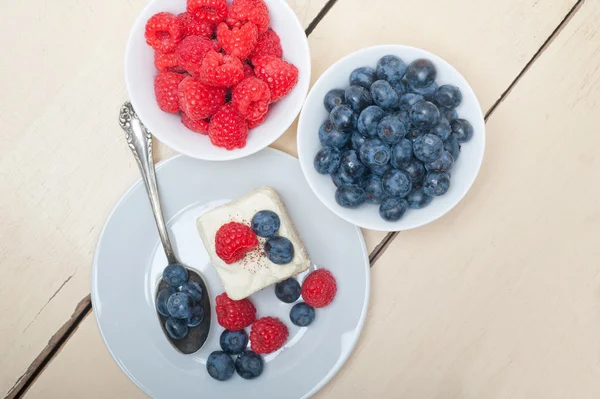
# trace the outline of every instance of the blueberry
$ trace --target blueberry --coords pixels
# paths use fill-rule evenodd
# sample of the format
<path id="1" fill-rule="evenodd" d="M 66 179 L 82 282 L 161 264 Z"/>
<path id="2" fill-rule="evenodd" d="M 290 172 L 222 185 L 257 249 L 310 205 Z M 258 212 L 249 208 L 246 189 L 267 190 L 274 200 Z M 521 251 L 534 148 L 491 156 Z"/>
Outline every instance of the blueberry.
<path id="1" fill-rule="evenodd" d="M 207 370 L 209 375 L 213 378 L 219 381 L 225 381 L 229 379 L 233 376 L 235 369 L 234 362 L 230 356 L 226 353 L 222 351 L 213 351 L 209 356 L 206 363 Z"/>
<path id="2" fill-rule="evenodd" d="M 424 97 L 420 94 L 412 93 L 404 93 L 399 99 L 398 103 L 398 107 L 400 111 L 408 111 L 417 103 L 421 101 L 424 101 Z"/>
<path id="3" fill-rule="evenodd" d="M 275 235 L 278 231 L 280 227 L 280 219 L 278 215 L 274 212 L 270 210 L 261 210 L 254 215 L 251 221 L 251 227 L 254 232 L 259 236 L 264 237 L 269 237 Z"/>
<path id="4" fill-rule="evenodd" d="M 457 86 L 449 85 L 441 85 L 436 91 L 434 97 L 434 101 L 441 107 L 452 109 L 457 107 L 461 103 L 462 99 L 462 94 Z"/>
<path id="5" fill-rule="evenodd" d="M 352 133 L 351 137 L 352 147 L 355 151 L 359 151 L 361 147 L 367 139 L 363 135 L 357 131 L 356 131 Z"/>
<path id="6" fill-rule="evenodd" d="M 290 318 L 293 324 L 297 326 L 304 327 L 308 326 L 314 321 L 315 317 L 315 309 L 304 302 L 300 302 L 292 307 L 290 311 Z"/>
<path id="7" fill-rule="evenodd" d="M 383 176 L 382 181 L 383 187 L 386 193 L 392 197 L 396 197 L 400 198 L 404 197 L 411 191 L 412 187 L 412 180 L 408 172 L 404 170 L 392 169 Z"/>
<path id="8" fill-rule="evenodd" d="M 315 155 L 314 162 L 314 166 L 317 172 L 321 174 L 329 174 L 335 172 L 338 168 L 342 159 L 342 155 L 339 149 L 332 147 L 324 147 Z"/>
<path id="9" fill-rule="evenodd" d="M 458 118 L 456 110 L 443 107 L 439 107 L 440 115 L 440 116 L 444 118 L 450 122 Z"/>
<path id="10" fill-rule="evenodd" d="M 372 174 L 376 174 L 377 175 L 382 176 L 390 170 L 392 169 L 392 165 L 389 163 L 386 164 L 381 166 L 370 166 L 369 169 Z"/>
<path id="11" fill-rule="evenodd" d="M 425 168 L 422 162 L 415 158 L 413 158 L 410 162 L 408 166 L 404 169 L 410 176 L 413 183 L 413 187 L 418 188 L 421 186 L 426 172 Z"/>
<path id="12" fill-rule="evenodd" d="M 221 333 L 220 338 L 220 345 L 223 351 L 229 355 L 233 355 L 242 353 L 246 348 L 248 344 L 249 339 L 247 333 L 243 330 L 235 331 L 225 330 Z"/>
<path id="13" fill-rule="evenodd" d="M 402 218 L 405 213 L 407 209 L 407 202 L 405 199 L 397 198 L 389 198 L 382 202 L 379 208 L 379 214 L 384 220 L 392 222 L 397 221 Z"/>
<path id="14" fill-rule="evenodd" d="M 337 187 L 338 187 L 344 184 L 352 184 L 356 183 L 357 179 L 346 174 L 340 167 L 337 172 L 331 174 L 332 180 L 336 186 Z"/>
<path id="15" fill-rule="evenodd" d="M 356 208 L 363 204 L 366 200 L 366 194 L 364 190 L 357 185 L 351 184 L 338 186 L 335 194 L 335 198 L 337 203 L 341 206 L 347 208 Z"/>
<path id="16" fill-rule="evenodd" d="M 235 361 L 235 368 L 238 374 L 243 378 L 248 380 L 253 379 L 258 377 L 262 374 L 264 365 L 263 362 L 262 357 L 249 349 L 238 356 Z"/>
<path id="17" fill-rule="evenodd" d="M 360 149 L 360 158 L 363 164 L 370 166 L 381 166 L 386 164 L 390 161 L 391 155 L 391 151 L 389 146 L 383 143 L 383 141 L 377 138 L 373 138 L 371 139 L 367 139 Z"/>
<path id="18" fill-rule="evenodd" d="M 275 285 L 275 294 L 278 299 L 285 303 L 292 303 L 296 301 L 300 297 L 301 293 L 301 287 L 299 283 L 295 278 L 289 278 L 280 282 Z"/>
<path id="19" fill-rule="evenodd" d="M 341 148 L 348 143 L 350 139 L 350 135 L 345 132 L 341 132 L 334 128 L 333 124 L 329 120 L 325 120 L 322 124 L 319 129 L 318 135 L 320 141 L 323 146 L 329 146 L 339 148 Z"/>
<path id="20" fill-rule="evenodd" d="M 448 191 L 450 184 L 450 178 L 448 174 L 444 172 L 430 172 L 425 178 L 423 185 L 423 190 L 425 194 L 432 196 L 440 196 L 444 194 Z"/>
<path id="21" fill-rule="evenodd" d="M 400 81 L 404 75 L 406 71 L 406 64 L 399 58 L 393 55 L 386 55 L 380 59 L 377 63 L 376 70 L 377 78 L 385 80 L 391 83 Z"/>
<path id="22" fill-rule="evenodd" d="M 201 324 L 204 319 L 204 309 L 198 304 L 196 304 L 192 309 L 191 315 L 187 320 L 187 326 L 190 327 L 195 327 Z"/>
<path id="23" fill-rule="evenodd" d="M 451 154 L 447 151 L 443 151 L 439 158 L 430 163 L 425 164 L 425 168 L 429 171 L 436 171 L 447 172 L 453 167 L 454 160 Z"/>
<path id="24" fill-rule="evenodd" d="M 199 302 L 202 298 L 203 292 L 202 288 L 198 282 L 190 280 L 187 281 L 187 282 L 181 285 L 178 289 L 180 292 L 184 292 L 189 294 L 195 302 Z"/>
<path id="25" fill-rule="evenodd" d="M 413 151 L 413 146 L 411 141 L 407 139 L 403 138 L 397 143 L 392 147 L 391 156 L 390 162 L 393 167 L 398 169 L 402 169 L 408 166 L 411 160 Z"/>
<path id="26" fill-rule="evenodd" d="M 425 99 L 425 100 L 433 102 L 434 100 L 435 94 L 438 88 L 438 85 L 434 82 L 428 86 L 419 88 L 414 88 L 411 86 L 407 89 L 411 92 L 423 95 Z"/>
<path id="27" fill-rule="evenodd" d="M 380 107 L 376 106 L 369 106 L 362 111 L 359 116 L 357 123 L 357 127 L 360 132 L 365 136 L 370 137 L 376 136 L 376 130 L 377 126 L 381 119 L 385 116 L 385 112 Z"/>
<path id="28" fill-rule="evenodd" d="M 458 143 L 464 143 L 470 141 L 473 135 L 473 128 L 471 124 L 467 120 L 459 118 L 451 122 L 451 126 L 453 135 L 456 139 Z"/>
<path id="29" fill-rule="evenodd" d="M 183 338 L 187 335 L 189 330 L 186 321 L 172 317 L 169 317 L 165 322 L 165 329 L 170 337 L 177 340 Z"/>
<path id="30" fill-rule="evenodd" d="M 393 116 L 400 120 L 405 126 L 408 130 L 408 128 L 410 125 L 410 120 L 409 113 L 406 111 L 398 111 L 393 114 Z"/>
<path id="31" fill-rule="evenodd" d="M 426 59 L 417 59 L 409 64 L 406 70 L 406 78 L 410 86 L 417 88 L 421 88 L 426 87 L 430 85 L 435 81 L 437 74 L 436 69 L 432 62 Z"/>
<path id="32" fill-rule="evenodd" d="M 357 152 L 353 150 L 349 150 L 342 155 L 340 167 L 346 174 L 354 178 L 362 176 L 366 172 L 366 167 L 362 164 L 360 160 Z"/>
<path id="33" fill-rule="evenodd" d="M 440 116 L 438 108 L 432 103 L 428 101 L 422 101 L 412 106 L 410 113 L 410 119 L 413 126 L 423 128 L 430 128 L 434 126 L 439 122 Z"/>
<path id="34" fill-rule="evenodd" d="M 194 305 L 194 301 L 189 293 L 182 292 L 177 292 L 172 294 L 167 302 L 167 310 L 171 316 L 180 319 L 187 319 L 191 316 Z"/>
<path id="35" fill-rule="evenodd" d="M 413 142 L 419 137 L 420 137 L 427 133 L 428 131 L 427 129 L 423 129 L 412 126 L 410 126 L 405 137 L 406 138 Z"/>
<path id="36" fill-rule="evenodd" d="M 172 287 L 168 287 L 164 289 L 163 289 L 158 293 L 157 298 L 157 310 L 160 314 L 164 316 L 169 317 L 170 315 L 167 309 L 167 302 L 171 295 L 177 291 Z"/>
<path id="37" fill-rule="evenodd" d="M 414 190 L 409 193 L 406 199 L 408 204 L 408 207 L 412 209 L 420 209 L 430 204 L 434 197 L 428 195 L 424 193 L 423 188 L 419 188 Z"/>
<path id="38" fill-rule="evenodd" d="M 419 137 L 414 141 L 413 146 L 414 153 L 417 158 L 422 161 L 426 163 L 432 162 L 440 156 L 443 150 L 443 143 L 441 139 L 437 136 L 432 134 L 426 134 Z"/>
<path id="39" fill-rule="evenodd" d="M 356 69 L 351 73 L 349 81 L 351 85 L 356 85 L 361 86 L 367 89 L 369 89 L 373 82 L 377 79 L 375 70 L 371 68 L 367 67 L 361 67 Z"/>
<path id="40" fill-rule="evenodd" d="M 440 118 L 439 123 L 434 126 L 430 129 L 429 133 L 433 134 L 439 137 L 443 141 L 445 141 L 450 135 L 452 131 L 451 128 L 450 123 L 444 118 Z"/>
<path id="41" fill-rule="evenodd" d="M 380 107 L 389 109 L 397 107 L 399 99 L 396 91 L 392 87 L 388 81 L 382 80 L 378 80 L 373 83 L 370 89 L 372 97 L 373 102 Z"/>
<path id="42" fill-rule="evenodd" d="M 356 115 L 349 106 L 343 105 L 338 105 L 331 110 L 330 116 L 330 120 L 333 124 L 334 128 L 342 132 L 350 130 L 356 123 Z"/>
<path id="43" fill-rule="evenodd" d="M 324 106 L 329 113 L 335 106 L 344 104 L 344 97 L 345 91 L 342 89 L 333 89 L 326 94 L 324 98 Z"/>
<path id="44" fill-rule="evenodd" d="M 396 82 L 390 83 L 392 87 L 396 92 L 398 96 L 399 97 L 407 92 L 407 88 L 404 81 L 398 81 Z"/>
<path id="45" fill-rule="evenodd" d="M 364 190 L 366 194 L 366 202 L 378 204 L 382 202 L 388 196 L 384 191 L 382 181 L 383 180 L 381 176 L 374 174 L 370 174 L 361 180 L 360 185 Z"/>
<path id="46" fill-rule="evenodd" d="M 388 115 L 382 119 L 378 125 L 377 129 L 377 133 L 380 139 L 385 143 L 389 145 L 395 144 L 406 135 L 407 131 L 405 124 L 396 117 L 392 115 Z"/>
<path id="47" fill-rule="evenodd" d="M 294 247 L 290 240 L 284 237 L 278 236 L 274 236 L 267 239 L 266 243 L 264 245 L 264 249 L 266 254 L 270 261 L 276 264 L 287 264 L 291 262 L 294 257 Z"/>
<path id="48" fill-rule="evenodd" d="M 179 287 L 188 280 L 188 271 L 182 265 L 178 264 L 170 264 L 164 269 L 163 274 L 163 280 L 168 284 L 173 287 Z"/>
<path id="49" fill-rule="evenodd" d="M 345 91 L 345 101 L 355 112 L 359 113 L 365 108 L 373 104 L 373 102 L 371 94 L 368 89 L 361 86 L 354 85 L 349 87 Z"/>
<path id="50" fill-rule="evenodd" d="M 449 152 L 452 156 L 455 162 L 457 160 L 460 155 L 460 145 L 457 141 L 454 135 L 450 135 L 444 142 L 443 146 L 445 150 Z"/>

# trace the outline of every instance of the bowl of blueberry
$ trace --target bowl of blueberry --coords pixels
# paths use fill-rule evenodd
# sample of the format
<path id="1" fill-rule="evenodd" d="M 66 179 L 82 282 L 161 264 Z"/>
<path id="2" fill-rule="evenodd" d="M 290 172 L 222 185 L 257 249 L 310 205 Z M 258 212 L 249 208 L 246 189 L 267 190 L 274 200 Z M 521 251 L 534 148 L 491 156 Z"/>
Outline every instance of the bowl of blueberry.
<path id="1" fill-rule="evenodd" d="M 359 50 L 336 62 L 315 83 L 306 100 L 298 123 L 298 153 L 304 175 L 315 194 L 333 213 L 358 226 L 379 231 L 397 231 L 418 227 L 434 221 L 448 212 L 464 197 L 474 182 L 482 163 L 485 146 L 485 127 L 483 114 L 475 93 L 462 75 L 451 65 L 439 57 L 422 49 L 400 45 L 382 45 Z"/>

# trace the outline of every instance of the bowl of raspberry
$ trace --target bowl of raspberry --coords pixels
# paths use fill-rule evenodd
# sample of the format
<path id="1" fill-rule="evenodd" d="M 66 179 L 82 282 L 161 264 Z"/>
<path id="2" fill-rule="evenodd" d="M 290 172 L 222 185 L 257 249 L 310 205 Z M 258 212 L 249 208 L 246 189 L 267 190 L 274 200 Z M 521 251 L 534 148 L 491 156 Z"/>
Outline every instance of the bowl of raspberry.
<path id="1" fill-rule="evenodd" d="M 286 131 L 299 113 L 309 88 L 311 67 L 308 43 L 303 28 L 294 12 L 283 0 L 152 0 L 139 15 L 130 33 L 125 56 L 125 81 L 132 105 L 148 129 L 161 141 L 178 152 L 199 159 L 221 161 L 242 158 L 267 147 Z"/>
<path id="2" fill-rule="evenodd" d="M 298 154 L 304 176 L 319 199 L 338 216 L 360 227 L 382 231 L 398 231 L 419 227 L 440 218 L 458 204 L 474 183 L 482 162 L 485 148 L 485 126 L 482 110 L 474 92 L 464 77 L 451 65 L 440 57 L 421 49 L 400 45 L 382 45 L 359 50 L 336 62 L 316 81 L 307 98 L 298 123 Z"/>

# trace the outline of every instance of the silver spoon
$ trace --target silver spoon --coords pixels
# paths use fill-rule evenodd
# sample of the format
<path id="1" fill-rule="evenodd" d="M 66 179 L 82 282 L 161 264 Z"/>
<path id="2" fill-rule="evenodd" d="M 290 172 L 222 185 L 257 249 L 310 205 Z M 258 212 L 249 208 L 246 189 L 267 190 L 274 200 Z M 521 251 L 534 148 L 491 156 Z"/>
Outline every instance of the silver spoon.
<path id="1" fill-rule="evenodd" d="M 174 252 L 169 238 L 160 203 L 152 153 L 152 135 L 141 122 L 129 101 L 121 107 L 119 118 L 120 125 L 125 132 L 128 145 L 131 149 L 139 167 L 146 189 L 158 230 L 165 254 L 169 264 L 181 264 Z M 204 318 L 200 325 L 190 328 L 187 336 L 177 340 L 170 337 L 165 329 L 164 325 L 167 318 L 157 312 L 164 334 L 174 347 L 183 354 L 190 354 L 199 350 L 206 341 L 209 332 L 211 315 L 210 298 L 206 283 L 200 274 L 187 267 L 189 279 L 199 283 L 203 291 L 200 305 L 204 308 Z M 161 279 L 158 285 L 155 296 L 164 288 L 169 286 Z"/>

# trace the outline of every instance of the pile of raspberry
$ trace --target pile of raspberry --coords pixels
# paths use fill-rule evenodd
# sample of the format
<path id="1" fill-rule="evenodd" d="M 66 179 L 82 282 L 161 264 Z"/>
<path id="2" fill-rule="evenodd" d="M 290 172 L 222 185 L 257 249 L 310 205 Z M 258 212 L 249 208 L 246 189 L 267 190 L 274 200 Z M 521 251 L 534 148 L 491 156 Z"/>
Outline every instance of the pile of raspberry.
<path id="1" fill-rule="evenodd" d="M 182 123 L 192 131 L 208 135 L 212 144 L 230 150 L 245 147 L 249 131 L 265 121 L 270 105 L 289 94 L 298 81 L 298 68 L 283 60 L 280 39 L 276 32 L 269 28 L 270 20 L 268 8 L 263 0 L 234 0 L 229 6 L 226 0 L 187 0 L 187 12 L 177 15 L 166 12 L 157 13 L 149 19 L 145 28 L 145 40 L 155 51 L 155 65 L 158 71 L 154 81 L 156 100 L 162 111 L 181 115 Z"/>

